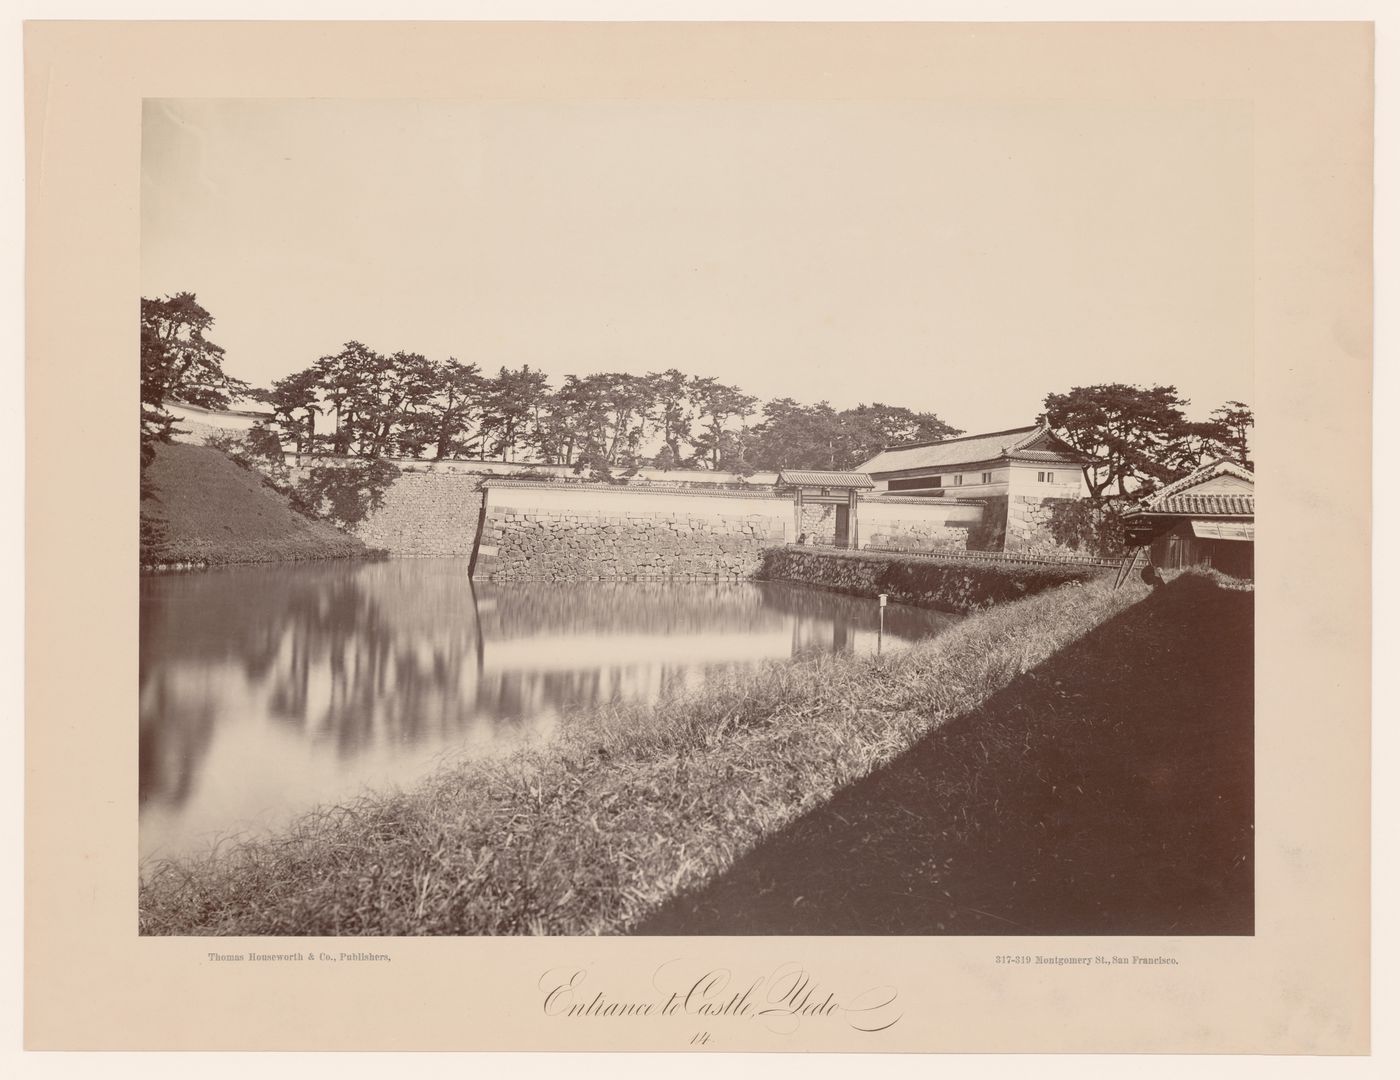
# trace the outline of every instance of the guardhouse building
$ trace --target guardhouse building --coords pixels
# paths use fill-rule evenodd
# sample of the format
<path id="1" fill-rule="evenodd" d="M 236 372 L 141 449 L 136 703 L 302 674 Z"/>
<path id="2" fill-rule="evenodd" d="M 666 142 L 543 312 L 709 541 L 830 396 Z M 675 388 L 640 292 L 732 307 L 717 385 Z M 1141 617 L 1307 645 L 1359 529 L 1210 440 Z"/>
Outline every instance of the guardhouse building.
<path id="1" fill-rule="evenodd" d="M 1045 426 L 1033 425 L 1014 429 L 929 442 L 898 444 L 887 447 L 857 469 L 873 478 L 876 491 L 900 495 L 969 498 L 988 498 L 1019 495 L 1045 499 L 1079 498 L 1088 493 L 1082 469 L 1088 459 Z"/>

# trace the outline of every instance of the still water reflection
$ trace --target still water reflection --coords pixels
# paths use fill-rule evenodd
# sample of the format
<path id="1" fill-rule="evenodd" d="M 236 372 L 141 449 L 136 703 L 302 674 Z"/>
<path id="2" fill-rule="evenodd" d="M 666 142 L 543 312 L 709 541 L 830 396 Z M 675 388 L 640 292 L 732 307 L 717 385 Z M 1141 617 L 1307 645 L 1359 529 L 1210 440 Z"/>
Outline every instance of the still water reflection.
<path id="1" fill-rule="evenodd" d="M 607 702 L 648 701 L 701 685 L 720 670 L 831 651 L 868 653 L 875 649 L 878 612 L 875 602 L 779 583 L 690 584 L 634 583 L 471 585 L 465 560 L 437 559 L 235 568 L 141 578 L 139 785 L 141 857 L 198 851 L 222 836 L 274 827 L 308 805 L 352 796 L 360 788 L 410 782 L 444 752 L 491 754 L 531 736 L 545 736 L 570 712 Z M 949 627 L 957 617 L 896 605 L 887 608 L 883 648 L 894 649 Z"/>

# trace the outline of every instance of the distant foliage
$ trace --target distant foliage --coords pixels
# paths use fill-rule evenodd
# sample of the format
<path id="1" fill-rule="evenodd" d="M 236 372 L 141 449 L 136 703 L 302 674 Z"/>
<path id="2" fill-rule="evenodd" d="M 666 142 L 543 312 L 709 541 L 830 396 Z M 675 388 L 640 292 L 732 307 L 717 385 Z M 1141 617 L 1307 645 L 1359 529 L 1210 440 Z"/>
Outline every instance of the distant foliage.
<path id="1" fill-rule="evenodd" d="M 293 506 L 311 516 L 324 517 L 345 528 L 353 527 L 364 521 L 370 513 L 382 506 L 384 495 L 399 476 L 399 468 L 377 458 L 342 465 L 313 467 L 306 479 L 294 486 L 291 493 Z"/>
<path id="2" fill-rule="evenodd" d="M 1099 384 L 1046 395 L 1040 422 L 1050 425 L 1055 433 L 1090 459 L 1083 472 L 1093 498 L 1108 497 L 1114 488 L 1118 497 L 1141 496 L 1184 476 L 1212 460 L 1225 457 L 1250 466 L 1249 434 L 1253 426 L 1253 412 L 1247 404 L 1233 400 L 1214 410 L 1208 421 L 1190 422 L 1183 411 L 1192 403 L 1179 395 L 1175 386 L 1144 387 L 1124 384 Z"/>
<path id="3" fill-rule="evenodd" d="M 565 376 L 554 386 L 546 373 L 526 365 L 485 374 L 476 364 L 434 359 L 415 352 L 382 353 L 356 340 L 277 381 L 259 395 L 271 404 L 281 430 L 300 452 L 365 457 L 494 458 L 504 462 L 532 459 L 597 475 L 615 475 L 650 463 L 666 469 L 709 469 L 745 474 L 787 467 L 846 469 L 856 467 L 891 443 L 934 440 L 961 433 L 932 413 L 876 403 L 839 411 L 825 402 L 809 406 L 785 397 L 763 403 L 737 386 L 673 369 L 651 373 L 607 372 Z M 328 430 L 318 431 L 318 418 L 325 416 Z"/>
<path id="4" fill-rule="evenodd" d="M 1088 554 L 1106 558 L 1120 557 L 1126 550 L 1126 538 L 1122 517 L 1128 505 L 1124 500 L 1089 498 L 1080 500 L 1055 500 L 1051 503 L 1050 532 L 1057 544 Z"/>
<path id="5" fill-rule="evenodd" d="M 826 402 L 808 406 L 789 398 L 771 400 L 764 407 L 764 421 L 750 432 L 750 447 L 746 455 L 756 469 L 802 468 L 844 470 L 857 468 L 887 446 L 900 443 L 937 441 L 963 433 L 934 414 L 878 403 L 838 411 Z"/>

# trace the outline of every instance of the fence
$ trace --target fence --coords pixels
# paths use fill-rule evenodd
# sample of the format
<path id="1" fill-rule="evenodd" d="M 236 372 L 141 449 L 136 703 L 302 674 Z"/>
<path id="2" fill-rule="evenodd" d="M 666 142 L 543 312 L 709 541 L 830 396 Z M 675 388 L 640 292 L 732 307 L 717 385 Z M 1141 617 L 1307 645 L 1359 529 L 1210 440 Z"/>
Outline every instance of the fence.
<path id="1" fill-rule="evenodd" d="M 1119 568 L 1121 560 L 1074 553 L 1045 553 L 991 552 L 967 550 L 944 550 L 914 551 L 872 546 L 859 549 L 865 551 L 892 554 L 910 558 L 964 561 L 968 560 L 1007 564 L 1052 565 L 1080 565 L 1111 569 Z"/>

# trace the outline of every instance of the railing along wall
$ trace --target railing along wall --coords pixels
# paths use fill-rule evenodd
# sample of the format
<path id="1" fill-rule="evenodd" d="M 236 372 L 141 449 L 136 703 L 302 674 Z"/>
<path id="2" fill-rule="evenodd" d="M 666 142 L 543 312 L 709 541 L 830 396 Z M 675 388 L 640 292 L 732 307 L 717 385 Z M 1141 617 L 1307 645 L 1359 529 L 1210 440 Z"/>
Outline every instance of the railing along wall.
<path id="1" fill-rule="evenodd" d="M 991 552 L 955 549 L 945 550 L 913 550 L 875 546 L 863 546 L 858 549 L 841 548 L 830 540 L 813 542 L 806 545 L 786 545 L 792 547 L 815 547 L 827 550 L 846 550 L 856 554 L 864 552 L 898 555 L 902 557 L 950 561 L 980 561 L 1005 564 L 1054 565 L 1084 565 L 1116 570 L 1121 560 L 1074 553 L 1047 553 Z"/>

